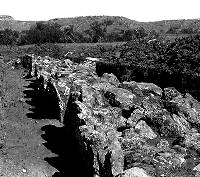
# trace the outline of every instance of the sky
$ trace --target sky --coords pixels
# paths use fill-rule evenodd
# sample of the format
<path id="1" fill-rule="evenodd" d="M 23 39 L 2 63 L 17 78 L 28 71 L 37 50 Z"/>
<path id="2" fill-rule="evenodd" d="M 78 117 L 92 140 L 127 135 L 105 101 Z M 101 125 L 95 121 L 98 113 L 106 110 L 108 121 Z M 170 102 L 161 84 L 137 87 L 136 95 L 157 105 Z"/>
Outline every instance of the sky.
<path id="1" fill-rule="evenodd" d="M 200 18 L 200 0 L 136 0 L 0 0 L 0 15 L 11 15 L 14 19 L 19 20 L 32 20 L 34 21 L 47 20 L 55 18 L 75 17 L 79 16 L 100 15 L 119 16 L 123 16 L 129 18 L 133 20 L 146 22 L 149 21 L 154 21 L 176 19 L 189 19 Z"/>

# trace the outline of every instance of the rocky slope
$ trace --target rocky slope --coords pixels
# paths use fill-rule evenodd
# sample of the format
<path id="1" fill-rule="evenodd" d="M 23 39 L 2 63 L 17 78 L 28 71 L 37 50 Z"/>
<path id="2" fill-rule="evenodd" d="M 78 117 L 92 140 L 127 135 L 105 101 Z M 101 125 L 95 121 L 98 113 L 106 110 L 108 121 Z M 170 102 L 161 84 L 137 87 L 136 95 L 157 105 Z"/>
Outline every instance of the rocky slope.
<path id="1" fill-rule="evenodd" d="M 181 94 L 173 87 L 162 89 L 152 83 L 138 83 L 133 81 L 120 83 L 118 79 L 112 74 L 104 74 L 99 78 L 96 73 L 96 59 L 90 59 L 81 64 L 74 63 L 67 59 L 63 62 L 49 57 L 38 57 L 30 56 L 29 60 L 33 62 L 27 66 L 32 76 L 36 77 L 41 88 L 50 94 L 56 92 L 60 110 L 60 120 L 64 125 L 64 134 L 60 134 L 60 144 L 57 138 L 52 136 L 52 142 L 57 142 L 56 150 L 62 149 L 62 153 L 63 157 L 67 157 L 68 163 L 62 164 L 66 161 L 59 162 L 58 166 L 63 166 L 62 176 L 66 176 L 69 172 L 73 172 L 75 176 L 83 176 L 108 177 L 114 176 L 131 177 L 158 177 L 162 176 L 171 177 L 190 177 L 200 175 L 200 160 L 199 156 L 200 150 L 200 134 L 199 130 L 200 122 L 200 103 L 189 94 Z M 72 144 L 65 138 L 71 136 Z M 62 140 L 68 142 L 68 145 L 61 144 Z M 28 60 L 22 60 L 26 64 Z M 72 157 L 70 156 L 71 151 Z"/>

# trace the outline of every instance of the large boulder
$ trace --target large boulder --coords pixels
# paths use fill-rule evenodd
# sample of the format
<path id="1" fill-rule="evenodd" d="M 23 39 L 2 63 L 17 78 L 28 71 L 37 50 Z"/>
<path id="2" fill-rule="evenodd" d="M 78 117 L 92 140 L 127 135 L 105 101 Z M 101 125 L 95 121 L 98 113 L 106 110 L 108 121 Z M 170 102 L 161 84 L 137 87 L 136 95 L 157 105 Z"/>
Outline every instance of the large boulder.
<path id="1" fill-rule="evenodd" d="M 139 131 L 140 136 L 145 138 L 152 139 L 156 138 L 157 136 L 153 131 L 146 123 L 146 122 L 142 120 L 140 121 L 136 124 L 135 129 Z"/>
<path id="2" fill-rule="evenodd" d="M 137 85 L 144 93 L 144 91 L 148 91 L 152 93 L 152 94 L 156 94 L 157 95 L 162 96 L 162 89 L 156 85 L 152 83 L 146 83 L 140 82 L 142 83 L 137 83 Z"/>
<path id="3" fill-rule="evenodd" d="M 133 168 L 126 170 L 125 171 L 123 177 L 151 177 L 144 169 L 137 167 L 133 167 Z"/>
<path id="4" fill-rule="evenodd" d="M 116 76 L 115 75 L 111 73 L 112 74 L 104 73 L 102 77 L 101 78 L 102 81 L 108 82 L 117 87 L 118 87 L 120 83 Z"/>

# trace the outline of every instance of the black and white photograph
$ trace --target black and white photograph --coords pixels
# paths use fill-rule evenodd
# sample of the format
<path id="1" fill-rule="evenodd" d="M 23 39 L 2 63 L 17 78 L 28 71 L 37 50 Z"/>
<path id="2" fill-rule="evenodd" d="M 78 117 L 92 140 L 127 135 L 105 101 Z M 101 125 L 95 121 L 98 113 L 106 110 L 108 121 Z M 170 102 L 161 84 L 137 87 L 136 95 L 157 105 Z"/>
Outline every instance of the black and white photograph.
<path id="1" fill-rule="evenodd" d="M 195 0 L 35 0 L 0 0 L 0 177 L 200 177 L 200 1 Z"/>

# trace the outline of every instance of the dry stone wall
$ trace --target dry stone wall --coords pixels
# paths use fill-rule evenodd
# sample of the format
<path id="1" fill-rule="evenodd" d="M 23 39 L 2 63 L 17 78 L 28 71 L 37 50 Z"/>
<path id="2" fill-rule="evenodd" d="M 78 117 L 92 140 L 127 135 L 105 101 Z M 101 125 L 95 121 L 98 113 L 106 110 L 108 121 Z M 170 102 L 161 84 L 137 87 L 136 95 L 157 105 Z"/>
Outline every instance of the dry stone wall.
<path id="1" fill-rule="evenodd" d="M 74 115 L 74 120 L 79 121 L 77 135 L 86 152 L 89 146 L 92 150 L 92 164 L 93 172 L 95 177 L 109 177 L 113 176 L 132 177 L 175 176 L 188 176 L 200 174 L 200 170 L 199 166 L 200 160 L 199 156 L 200 150 L 200 133 L 199 129 L 200 123 L 200 103 L 189 94 L 181 94 L 174 88 L 170 87 L 163 90 L 152 83 L 138 83 L 133 81 L 120 83 L 115 75 L 104 73 L 102 77 L 98 77 L 95 71 L 95 61 L 87 60 L 81 64 L 76 64 L 67 59 L 64 61 L 57 60 L 49 57 L 41 57 L 31 56 L 31 64 L 29 68 L 31 75 L 39 80 L 43 88 L 50 92 L 48 84 L 51 84 L 56 90 L 60 108 L 60 121 L 65 124 L 67 123 L 68 115 Z M 73 109 L 68 106 L 74 104 Z M 73 117 L 69 117 L 72 121 Z"/>

